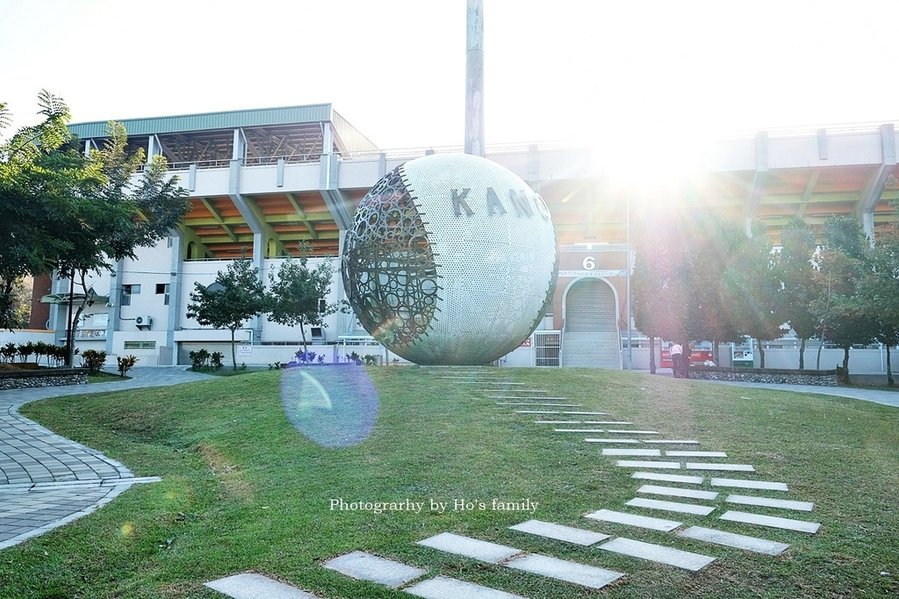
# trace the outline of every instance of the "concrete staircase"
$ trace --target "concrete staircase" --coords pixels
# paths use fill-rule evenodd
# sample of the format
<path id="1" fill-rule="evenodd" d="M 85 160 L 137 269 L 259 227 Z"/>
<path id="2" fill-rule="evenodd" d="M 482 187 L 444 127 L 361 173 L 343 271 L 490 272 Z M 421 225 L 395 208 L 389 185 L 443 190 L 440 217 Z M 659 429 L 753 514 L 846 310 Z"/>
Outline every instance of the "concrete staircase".
<path id="1" fill-rule="evenodd" d="M 563 336 L 561 365 L 575 367 L 593 367 L 613 369 L 621 369 L 618 332 L 580 332 L 564 331 Z"/>
<path id="2" fill-rule="evenodd" d="M 588 280 L 577 283 L 567 294 L 565 327 L 562 336 L 562 345 L 561 366 L 592 367 L 614 369 L 621 369 L 620 339 L 617 323 L 616 303 L 614 295 L 609 285 L 604 282 L 595 280 Z"/>

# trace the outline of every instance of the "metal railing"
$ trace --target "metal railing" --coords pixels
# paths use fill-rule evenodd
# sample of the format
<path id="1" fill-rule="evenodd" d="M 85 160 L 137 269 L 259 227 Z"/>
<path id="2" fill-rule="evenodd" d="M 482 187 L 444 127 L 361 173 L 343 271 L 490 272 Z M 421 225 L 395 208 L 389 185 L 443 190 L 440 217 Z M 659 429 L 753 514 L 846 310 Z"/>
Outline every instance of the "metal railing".
<path id="1" fill-rule="evenodd" d="M 78 340 L 105 340 L 107 335 L 107 328 L 80 328 L 76 330 L 75 339 Z"/>

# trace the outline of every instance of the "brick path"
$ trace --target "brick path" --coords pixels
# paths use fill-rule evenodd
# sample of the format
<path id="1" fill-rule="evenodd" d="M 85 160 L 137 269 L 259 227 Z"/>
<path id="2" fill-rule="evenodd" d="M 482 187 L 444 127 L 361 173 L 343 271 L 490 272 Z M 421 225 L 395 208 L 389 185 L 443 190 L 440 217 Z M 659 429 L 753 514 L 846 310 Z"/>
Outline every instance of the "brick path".
<path id="1" fill-rule="evenodd" d="M 18 414 L 19 406 L 29 402 L 57 396 L 106 392 L 169 385 L 206 379 L 211 377 L 172 367 L 133 368 L 131 380 L 64 387 L 55 387 L 0 391 L 0 550 L 67 523 L 97 509 L 136 483 L 153 482 L 158 478 L 135 478 L 129 469 L 97 451 L 60 436 Z"/>

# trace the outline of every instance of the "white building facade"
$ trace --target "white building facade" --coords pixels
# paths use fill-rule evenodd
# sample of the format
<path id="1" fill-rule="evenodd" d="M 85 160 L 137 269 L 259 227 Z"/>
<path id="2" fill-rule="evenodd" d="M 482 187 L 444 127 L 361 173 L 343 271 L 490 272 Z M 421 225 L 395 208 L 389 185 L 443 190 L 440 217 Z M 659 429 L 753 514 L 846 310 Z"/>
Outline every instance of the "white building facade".
<path id="1" fill-rule="evenodd" d="M 126 120 L 130 147 L 144 149 L 149 157 L 161 153 L 190 196 L 190 210 L 179 227 L 155 247 L 138 249 L 136 258 L 119 262 L 112 273 L 95 274 L 89 285 L 97 296 L 83 314 L 75 341 L 78 348 L 104 350 L 113 364 L 116 356 L 134 354 L 142 365 L 189 364 L 188 353 L 201 347 L 228 355 L 230 332 L 201 326 L 185 315 L 194 284 L 208 285 L 235 257 L 250 257 L 265 282 L 287 255 L 298 255 L 300 243 L 312 251 L 311 266 L 328 259 L 335 271 L 327 303 L 345 299 L 339 264 L 344 236 L 360 199 L 388 171 L 407 160 L 436 150 L 382 151 L 327 104 Z M 668 205 L 688 209 L 714 209 L 736 218 L 761 218 L 774 233 L 793 215 L 820 226 L 830 214 L 855 214 L 868 230 L 894 216 L 888 201 L 897 198 L 896 133 L 892 125 L 800 133 L 768 134 L 720 142 L 702 173 L 669 185 L 623 187 L 586 149 L 548 144 L 488 149 L 487 157 L 509 168 L 541 194 L 551 211 L 563 259 L 555 299 L 537 334 L 501 361 L 507 365 L 585 365 L 648 368 L 648 352 L 629 323 L 627 285 L 630 227 L 639 227 L 641 215 Z M 314 351 L 330 362 L 354 352 L 390 362 L 396 358 L 369 339 L 352 314 L 338 313 L 327 317 L 327 325 L 306 332 Z M 258 317 L 238 332 L 238 362 L 261 364 L 291 361 L 300 344 L 300 332 Z M 103 122 L 70 125 L 87 151 L 102 144 L 107 130 Z M 57 342 L 65 342 L 67 314 L 64 304 L 53 304 L 46 324 Z M 671 158 L 646 140 L 647 171 Z M 51 293 L 60 297 L 69 293 L 69 280 L 53 278 Z M 786 366 L 793 359 L 768 353 L 768 365 Z M 879 371 L 880 351 L 863 370 Z M 829 356 L 822 366 L 832 367 L 841 356 Z M 627 352 L 627 331 L 636 339 Z"/>

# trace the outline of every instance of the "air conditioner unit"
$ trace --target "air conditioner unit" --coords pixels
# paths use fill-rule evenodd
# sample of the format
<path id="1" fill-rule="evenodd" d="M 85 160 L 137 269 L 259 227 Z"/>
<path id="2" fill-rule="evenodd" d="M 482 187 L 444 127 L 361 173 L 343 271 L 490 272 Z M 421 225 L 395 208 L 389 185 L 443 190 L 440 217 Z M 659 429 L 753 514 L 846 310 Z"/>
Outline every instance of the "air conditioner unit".
<path id="1" fill-rule="evenodd" d="M 138 328 L 150 328 L 152 322 L 152 318 L 148 315 L 143 315 L 135 317 L 135 323 Z"/>

